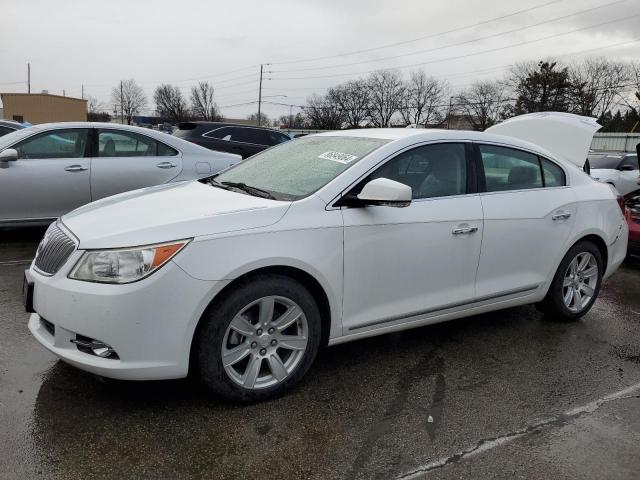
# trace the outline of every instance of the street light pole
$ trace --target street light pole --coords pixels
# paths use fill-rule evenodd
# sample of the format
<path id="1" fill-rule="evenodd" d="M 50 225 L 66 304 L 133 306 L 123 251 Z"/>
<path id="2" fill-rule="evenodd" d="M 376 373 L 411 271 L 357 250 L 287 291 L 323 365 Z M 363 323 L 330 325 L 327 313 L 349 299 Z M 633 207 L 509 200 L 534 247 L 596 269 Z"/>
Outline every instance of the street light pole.
<path id="1" fill-rule="evenodd" d="M 263 66 L 263 63 L 260 66 L 260 72 L 259 89 L 258 110 L 257 126 L 260 126 L 261 122 L 261 110 L 262 90 Z"/>

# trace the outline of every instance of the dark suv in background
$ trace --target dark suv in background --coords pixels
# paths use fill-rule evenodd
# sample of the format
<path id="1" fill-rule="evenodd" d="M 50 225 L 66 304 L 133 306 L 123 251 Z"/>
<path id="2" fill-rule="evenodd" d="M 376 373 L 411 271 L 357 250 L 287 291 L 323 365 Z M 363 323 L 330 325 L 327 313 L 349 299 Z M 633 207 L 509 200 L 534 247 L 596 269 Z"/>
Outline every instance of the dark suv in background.
<path id="1" fill-rule="evenodd" d="M 213 150 L 234 153 L 241 155 L 243 159 L 248 157 L 277 144 L 290 140 L 290 137 L 272 129 L 244 125 L 214 122 L 203 122 L 198 121 L 180 123 L 174 135 Z"/>

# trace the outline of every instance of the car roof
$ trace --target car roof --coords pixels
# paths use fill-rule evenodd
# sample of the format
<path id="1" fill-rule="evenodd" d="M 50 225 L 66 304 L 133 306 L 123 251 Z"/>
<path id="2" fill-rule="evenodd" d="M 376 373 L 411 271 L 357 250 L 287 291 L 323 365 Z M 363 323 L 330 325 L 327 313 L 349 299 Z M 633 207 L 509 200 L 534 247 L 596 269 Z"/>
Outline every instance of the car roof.
<path id="1" fill-rule="evenodd" d="M 15 121 L 9 120 L 0 120 L 0 125 L 16 129 L 20 129 L 25 127 L 23 125 Z"/>
<path id="2" fill-rule="evenodd" d="M 186 122 L 179 122 L 178 126 L 185 124 L 192 124 L 205 126 L 210 127 L 240 127 L 257 129 L 270 130 L 270 131 L 274 130 L 273 128 L 261 126 L 222 122 L 198 121 L 190 121 Z"/>
<path id="3" fill-rule="evenodd" d="M 466 130 L 436 129 L 390 128 L 367 128 L 363 129 L 341 130 L 314 134 L 314 136 L 338 136 L 383 139 L 405 143 L 410 142 L 412 143 L 434 141 L 481 141 L 501 144 L 509 146 L 516 147 L 536 152 L 544 156 L 558 160 L 562 160 L 558 156 L 538 145 L 509 136 Z"/>

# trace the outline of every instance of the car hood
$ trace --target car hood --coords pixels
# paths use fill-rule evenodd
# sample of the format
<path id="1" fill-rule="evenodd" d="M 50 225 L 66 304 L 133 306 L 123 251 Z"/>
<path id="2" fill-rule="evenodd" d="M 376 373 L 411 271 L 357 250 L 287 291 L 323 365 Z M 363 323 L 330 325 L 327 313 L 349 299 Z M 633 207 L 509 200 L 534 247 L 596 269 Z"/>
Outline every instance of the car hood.
<path id="1" fill-rule="evenodd" d="M 487 133 L 497 134 L 511 137 L 530 142 L 537 145 L 558 156 L 567 160 L 581 168 L 584 166 L 594 134 L 601 128 L 594 118 L 559 112 L 541 112 L 517 116 L 486 129 Z"/>
<path id="2" fill-rule="evenodd" d="M 190 181 L 147 188 L 124 193 L 103 199 L 81 207 L 63 216 L 61 221 L 79 240 L 81 249 L 128 247 L 195 237 L 264 227 L 275 223 L 282 218 L 291 203 L 257 197 L 218 188 L 196 181 Z"/>

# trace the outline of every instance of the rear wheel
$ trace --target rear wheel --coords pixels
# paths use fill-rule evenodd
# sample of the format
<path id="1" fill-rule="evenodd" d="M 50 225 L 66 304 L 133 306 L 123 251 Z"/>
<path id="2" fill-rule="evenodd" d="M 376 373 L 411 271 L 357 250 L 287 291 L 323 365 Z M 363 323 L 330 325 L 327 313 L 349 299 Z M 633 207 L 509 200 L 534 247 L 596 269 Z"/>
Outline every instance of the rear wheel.
<path id="1" fill-rule="evenodd" d="M 297 383 L 306 372 L 315 358 L 320 342 L 320 314 L 313 297 L 304 287 L 291 278 L 278 275 L 263 275 L 243 284 L 226 296 L 205 314 L 198 341 L 198 361 L 202 378 L 209 388 L 217 394 L 234 401 L 257 401 L 269 398 L 284 392 Z"/>
<path id="2" fill-rule="evenodd" d="M 563 259 L 555 275 L 546 297 L 540 305 L 544 312 L 557 318 L 569 320 L 578 319 L 588 312 L 593 305 L 599 293 L 604 270 L 601 252 L 593 243 L 588 241 L 582 241 L 572 247 Z"/>

